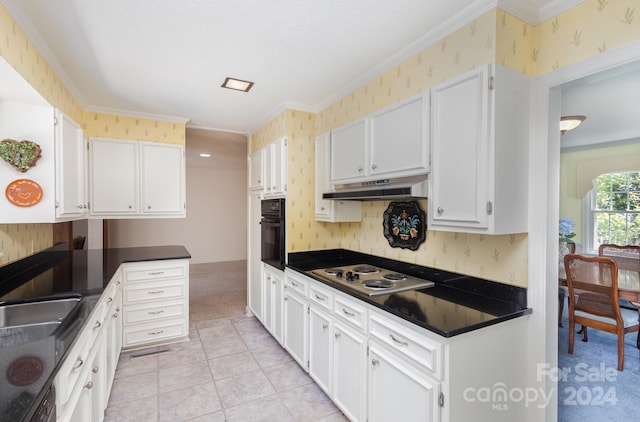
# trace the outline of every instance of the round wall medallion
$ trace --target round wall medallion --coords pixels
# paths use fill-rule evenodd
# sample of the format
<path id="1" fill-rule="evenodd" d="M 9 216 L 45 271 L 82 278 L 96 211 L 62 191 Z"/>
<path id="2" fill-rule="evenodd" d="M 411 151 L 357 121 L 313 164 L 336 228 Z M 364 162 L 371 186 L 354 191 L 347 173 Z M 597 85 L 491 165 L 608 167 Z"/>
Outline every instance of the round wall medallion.
<path id="1" fill-rule="evenodd" d="M 17 206 L 24 207 L 30 207 L 39 203 L 43 196 L 43 192 L 41 186 L 33 180 L 27 179 L 18 179 L 9 184 L 6 189 L 5 194 L 9 202 Z"/>

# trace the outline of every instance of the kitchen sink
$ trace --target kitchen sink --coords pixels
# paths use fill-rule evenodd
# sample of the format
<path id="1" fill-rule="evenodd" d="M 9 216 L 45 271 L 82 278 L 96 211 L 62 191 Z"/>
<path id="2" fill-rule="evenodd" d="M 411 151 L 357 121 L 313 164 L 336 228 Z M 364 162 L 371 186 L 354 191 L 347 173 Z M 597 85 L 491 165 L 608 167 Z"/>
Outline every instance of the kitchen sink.
<path id="1" fill-rule="evenodd" d="M 80 303 L 81 297 L 78 295 L 70 297 L 68 296 L 63 297 L 45 298 L 38 300 L 26 302 L 0 304 L 0 328 L 16 327 L 30 325 L 43 325 L 49 327 L 47 324 L 60 324 L 74 309 Z"/>
<path id="2" fill-rule="evenodd" d="M 8 327 L 0 327 L 0 348 L 16 347 L 43 339 L 53 334 L 55 331 L 62 323 L 61 321 L 57 321 L 53 322 L 48 322 Z"/>

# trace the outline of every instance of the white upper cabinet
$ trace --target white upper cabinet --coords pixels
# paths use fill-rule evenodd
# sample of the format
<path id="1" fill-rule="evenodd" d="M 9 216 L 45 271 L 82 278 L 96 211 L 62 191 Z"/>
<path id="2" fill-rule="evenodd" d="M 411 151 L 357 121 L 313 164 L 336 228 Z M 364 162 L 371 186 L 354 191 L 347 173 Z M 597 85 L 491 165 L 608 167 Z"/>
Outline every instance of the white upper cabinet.
<path id="1" fill-rule="evenodd" d="M 323 193 L 331 191 L 330 174 L 330 138 L 328 133 L 317 138 L 315 142 L 315 217 L 316 221 L 332 222 L 353 222 L 362 220 L 362 203 L 359 201 L 347 201 L 323 199 Z"/>
<path id="2" fill-rule="evenodd" d="M 139 142 L 123 140 L 92 138 L 90 142 L 89 154 L 90 158 L 90 215 L 109 216 L 136 215 L 140 212 L 139 199 Z"/>
<path id="3" fill-rule="evenodd" d="M 429 162 L 428 125 L 429 121 L 428 102 L 428 96 L 420 95 L 386 108 L 379 112 L 373 114 L 370 119 L 370 174 L 377 179 L 389 176 L 400 177 L 427 173 Z"/>
<path id="4" fill-rule="evenodd" d="M 365 180 L 366 176 L 366 168 L 368 168 L 368 123 L 364 118 L 349 124 L 333 130 L 331 134 L 331 183 L 336 184 L 351 183 Z"/>
<path id="5" fill-rule="evenodd" d="M 185 167 L 184 147 L 177 145 L 154 143 L 141 143 L 142 203 L 142 214 L 151 214 L 179 215 L 184 214 L 185 206 Z"/>
<path id="6" fill-rule="evenodd" d="M 430 229 L 437 230 L 489 234 L 501 234 L 527 232 L 528 113 L 529 95 L 529 80 L 525 75 L 498 65 L 485 65 L 437 86 L 431 88 L 431 173 L 429 179 L 428 219 Z"/>
<path id="7" fill-rule="evenodd" d="M 86 176 L 87 169 L 86 160 L 87 145 L 80 126 L 57 109 L 55 115 L 56 171 L 56 218 L 61 219 L 70 219 L 85 218 L 88 213 L 88 206 Z"/>
<path id="8" fill-rule="evenodd" d="M 265 196 L 282 196 L 286 195 L 287 187 L 287 139 L 283 137 L 269 144 L 265 149 L 265 167 L 264 171 L 265 175 Z"/>
<path id="9" fill-rule="evenodd" d="M 342 184 L 362 182 L 390 178 L 412 176 L 429 173 L 429 107 L 427 94 L 420 94 L 385 108 L 366 117 L 333 130 L 331 134 L 331 184 Z"/>
<path id="10" fill-rule="evenodd" d="M 264 187 L 264 167 L 265 155 L 266 151 L 262 149 L 250 154 L 249 161 L 249 190 L 262 190 Z"/>
<path id="11" fill-rule="evenodd" d="M 104 218 L 133 217 L 184 217 L 186 212 L 184 146 L 178 145 L 98 138 L 91 138 L 89 151 L 91 183 L 90 188 L 90 215 Z"/>

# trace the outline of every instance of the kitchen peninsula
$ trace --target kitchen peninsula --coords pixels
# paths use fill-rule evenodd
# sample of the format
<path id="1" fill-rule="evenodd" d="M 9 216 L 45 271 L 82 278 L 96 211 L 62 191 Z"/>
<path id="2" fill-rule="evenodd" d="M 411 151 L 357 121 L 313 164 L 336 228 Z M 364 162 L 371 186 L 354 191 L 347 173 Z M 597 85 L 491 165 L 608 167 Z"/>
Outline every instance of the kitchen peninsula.
<path id="1" fill-rule="evenodd" d="M 104 413 L 120 349 L 140 347 L 144 345 L 186 339 L 188 334 L 188 261 L 191 257 L 184 246 L 167 246 L 124 248 L 97 250 L 67 250 L 66 244 L 60 244 L 0 268 L 0 306 L 64 299 L 77 300 L 78 304 L 60 321 L 53 321 L 55 330 L 36 336 L 22 326 L 18 328 L 4 325 L 0 326 L 0 371 L 10 373 L 17 360 L 31 377 L 27 380 L 4 377 L 0 381 L 0 420 L 22 421 L 29 420 L 38 412 L 51 386 L 55 386 L 55 404 L 58 420 L 92 420 L 92 415 Z"/>

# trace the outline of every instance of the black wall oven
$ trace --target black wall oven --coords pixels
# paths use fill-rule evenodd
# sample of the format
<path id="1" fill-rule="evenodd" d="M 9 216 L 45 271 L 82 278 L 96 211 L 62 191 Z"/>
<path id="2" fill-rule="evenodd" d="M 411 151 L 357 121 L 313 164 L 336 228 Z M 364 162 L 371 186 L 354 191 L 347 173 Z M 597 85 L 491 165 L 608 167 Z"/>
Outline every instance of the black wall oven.
<path id="1" fill-rule="evenodd" d="M 261 260 L 266 263 L 278 269 L 284 270 L 285 264 L 285 204 L 285 198 L 278 199 L 266 199 L 261 201 Z"/>

